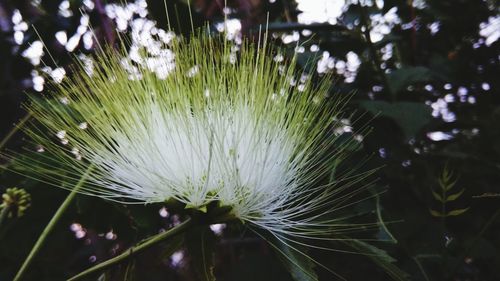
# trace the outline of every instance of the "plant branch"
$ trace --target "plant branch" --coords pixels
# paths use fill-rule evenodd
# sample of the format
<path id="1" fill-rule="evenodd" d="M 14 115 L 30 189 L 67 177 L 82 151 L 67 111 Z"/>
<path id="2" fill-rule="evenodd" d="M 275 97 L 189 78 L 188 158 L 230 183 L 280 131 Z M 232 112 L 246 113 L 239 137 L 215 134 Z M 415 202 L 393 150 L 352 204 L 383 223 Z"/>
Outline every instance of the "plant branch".
<path id="1" fill-rule="evenodd" d="M 47 225 L 39 237 L 28 256 L 25 260 L 20 269 L 13 280 L 14 281 L 20 281 L 26 272 L 29 266 L 37 254 L 43 246 L 48 236 L 51 232 L 66 210 L 71 203 L 81 187 L 82 187 L 88 176 L 92 170 L 92 166 L 87 169 L 70 193 L 63 202 Z"/>
<path id="2" fill-rule="evenodd" d="M 189 219 L 169 230 L 156 235 L 145 241 L 137 245 L 130 248 L 121 254 L 115 257 L 105 261 L 78 274 L 67 280 L 72 281 L 79 280 L 92 274 L 95 274 L 104 270 L 112 266 L 124 261 L 128 258 L 133 256 L 151 247 L 152 246 L 169 238 L 171 238 L 183 232 L 193 225 L 193 220 Z"/>

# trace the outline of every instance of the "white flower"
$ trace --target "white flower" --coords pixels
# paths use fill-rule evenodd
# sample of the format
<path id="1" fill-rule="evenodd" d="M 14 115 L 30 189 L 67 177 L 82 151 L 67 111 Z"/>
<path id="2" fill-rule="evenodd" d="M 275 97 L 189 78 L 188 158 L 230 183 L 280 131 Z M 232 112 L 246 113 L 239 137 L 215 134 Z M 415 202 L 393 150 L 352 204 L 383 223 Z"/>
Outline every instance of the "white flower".
<path id="1" fill-rule="evenodd" d="M 185 204 L 186 208 L 210 213 L 213 208 L 226 208 L 230 217 L 269 231 L 281 240 L 310 239 L 328 239 L 333 234 L 352 230 L 355 226 L 342 224 L 343 217 L 335 217 L 335 212 L 345 207 L 354 193 L 345 193 L 345 188 L 357 181 L 344 184 L 342 179 L 328 183 L 323 182 L 338 161 L 343 159 L 345 145 L 334 146 L 336 139 L 333 123 L 342 103 L 325 101 L 328 85 L 326 80 L 316 87 L 310 84 L 312 79 L 305 79 L 298 89 L 290 85 L 289 76 L 279 74 L 279 67 L 284 68 L 267 57 L 270 51 L 242 43 L 239 61 L 232 63 L 226 60 L 231 51 L 220 38 L 194 37 L 187 44 L 179 38 L 168 43 L 175 55 L 175 63 L 167 76 L 158 77 L 153 69 L 134 68 L 137 79 L 130 79 L 130 64 L 117 54 L 101 53 L 95 64 L 102 67 L 89 76 L 82 63 L 79 75 L 67 78 L 54 86 L 59 95 L 72 101 L 64 106 L 69 110 L 60 110 L 60 104 L 33 100 L 31 108 L 35 118 L 45 127 L 28 130 L 29 135 L 46 149 L 45 155 L 63 164 L 63 173 L 46 163 L 35 161 L 24 162 L 42 179 L 60 185 L 57 175 L 68 175 L 64 180 L 74 180 L 90 166 L 94 167 L 80 192 L 110 200 L 131 203 L 151 203 L 172 200 Z M 72 145 L 68 149 L 53 141 L 43 130 L 49 130 Z M 283 72 L 301 77 L 292 64 Z M 193 64 L 197 75 L 185 75 L 193 72 Z"/>

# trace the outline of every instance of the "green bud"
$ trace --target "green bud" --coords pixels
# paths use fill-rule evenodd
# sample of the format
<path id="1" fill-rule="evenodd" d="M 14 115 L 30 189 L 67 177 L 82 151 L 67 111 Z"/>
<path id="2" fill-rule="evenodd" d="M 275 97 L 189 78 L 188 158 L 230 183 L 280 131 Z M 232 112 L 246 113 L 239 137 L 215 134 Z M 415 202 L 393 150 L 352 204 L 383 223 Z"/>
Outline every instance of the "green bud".
<path id="1" fill-rule="evenodd" d="M 8 208 L 9 212 L 8 217 L 21 217 L 24 213 L 31 205 L 31 198 L 30 194 L 23 189 L 14 187 L 15 188 L 8 188 L 5 193 L 2 194 L 3 201 L 0 205 L 0 209 L 4 209 Z"/>

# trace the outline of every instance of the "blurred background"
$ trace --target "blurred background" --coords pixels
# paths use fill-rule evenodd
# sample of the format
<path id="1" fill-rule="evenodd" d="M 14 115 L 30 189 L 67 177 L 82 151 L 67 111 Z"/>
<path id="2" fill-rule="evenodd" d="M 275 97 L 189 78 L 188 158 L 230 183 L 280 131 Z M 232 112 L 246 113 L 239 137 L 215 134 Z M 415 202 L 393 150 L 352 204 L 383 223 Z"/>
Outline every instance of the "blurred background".
<path id="1" fill-rule="evenodd" d="M 362 246 L 361 251 L 376 254 L 372 256 L 335 252 L 311 251 L 310 255 L 348 280 L 500 280 L 500 42 L 499 1 L 495 0 L 228 0 L 226 7 L 223 0 L 195 0 L 190 2 L 166 0 L 169 16 L 174 32 L 186 34 L 191 31 L 190 10 L 195 27 L 208 25 L 213 32 L 224 32 L 234 43 L 258 39 L 260 27 L 268 29 L 273 41 L 282 47 L 283 53 L 271 58 L 278 62 L 297 54 L 300 68 L 313 78 L 329 73 L 334 79 L 330 95 L 352 96 L 348 108 L 350 118 L 343 119 L 335 132 L 353 137 L 362 145 L 353 148 L 352 157 L 344 163 L 346 170 L 363 161 L 365 169 L 378 167 L 376 189 L 386 192 L 367 203 L 354 206 L 352 211 L 371 215 L 382 223 L 379 230 L 366 235 L 381 241 Z M 58 81 L 70 73 L 75 56 L 92 67 L 90 59 L 98 43 L 116 44 L 118 34 L 136 34 L 140 38 L 159 38 L 159 29 L 168 29 L 164 1 L 44 0 L 0 0 L 0 139 L 4 138 L 26 114 L 22 106 L 28 95 L 47 95 L 46 80 Z M 64 280 L 82 270 L 114 256 L 142 239 L 169 227 L 179 221 L 179 215 L 162 205 L 127 206 L 79 195 L 56 227 L 26 276 L 26 280 Z M 0 228 L 0 280 L 11 280 L 42 230 L 67 194 L 63 191 L 0 169 L 0 193 L 11 187 L 23 188 L 31 194 L 32 203 L 22 216 L 8 218 Z M 224 225 L 213 225 L 215 276 L 220 280 L 315 280 L 289 273 L 272 250 L 261 240 L 239 229 Z M 191 267 L 189 252 L 164 245 L 151 250 L 92 280 L 198 280 Z M 5 144 L 8 149 L 19 151 L 27 148 L 23 133 L 17 133 Z M 336 276 L 316 265 L 317 280 L 337 280 Z M 358 134 L 359 126 L 369 124 L 370 134 Z M 3 159 L 0 164 L 7 167 L 10 163 Z M 360 251 L 351 245 L 350 251 Z"/>

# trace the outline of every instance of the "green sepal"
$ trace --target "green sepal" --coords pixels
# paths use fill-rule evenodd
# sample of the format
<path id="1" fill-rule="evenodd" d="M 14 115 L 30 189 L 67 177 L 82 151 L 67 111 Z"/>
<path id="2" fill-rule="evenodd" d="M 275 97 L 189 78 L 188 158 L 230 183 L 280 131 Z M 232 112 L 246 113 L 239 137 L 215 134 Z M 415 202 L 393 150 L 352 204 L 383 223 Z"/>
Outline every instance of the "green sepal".
<path id="1" fill-rule="evenodd" d="M 198 209 L 200 212 L 207 213 L 207 206 L 206 205 L 204 206 L 198 208 Z"/>
<path id="2" fill-rule="evenodd" d="M 185 209 L 192 209 L 197 210 L 203 213 L 207 213 L 208 210 L 206 205 L 202 206 L 197 206 L 189 204 L 188 203 L 185 207 Z"/>

